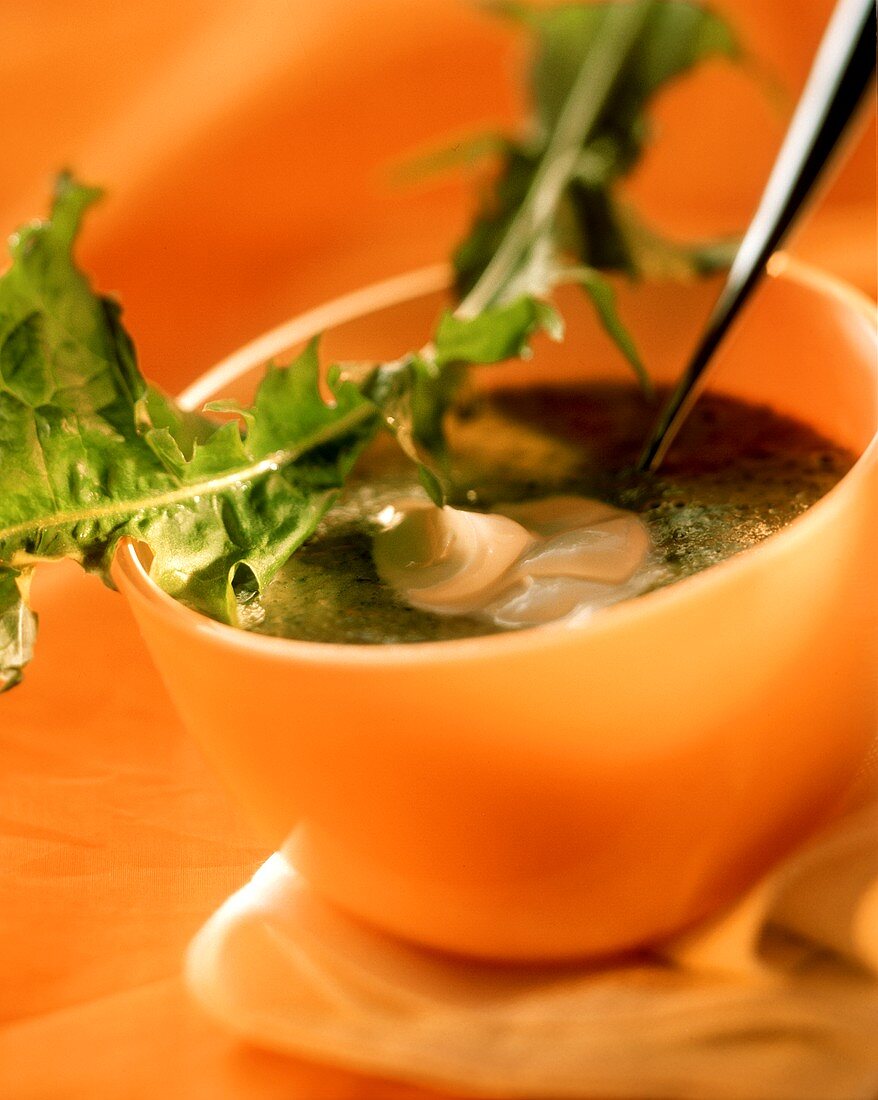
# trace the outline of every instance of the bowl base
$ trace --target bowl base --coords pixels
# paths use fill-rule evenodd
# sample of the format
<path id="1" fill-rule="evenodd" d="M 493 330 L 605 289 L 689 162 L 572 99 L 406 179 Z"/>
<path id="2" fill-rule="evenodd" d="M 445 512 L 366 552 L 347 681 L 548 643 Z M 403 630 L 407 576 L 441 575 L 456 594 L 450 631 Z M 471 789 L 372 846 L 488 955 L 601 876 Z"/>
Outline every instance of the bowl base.
<path id="1" fill-rule="evenodd" d="M 872 1095 L 878 1087 L 878 982 L 866 972 L 878 966 L 878 869 L 875 865 L 875 807 L 856 810 L 778 868 L 723 917 L 665 948 L 662 959 L 633 958 L 616 966 L 516 966 L 455 959 L 398 940 L 360 922 L 318 897 L 282 852 L 271 856 L 250 882 L 222 905 L 192 941 L 185 964 L 188 987 L 207 1012 L 238 1036 L 258 1046 L 360 1072 L 473 1095 L 586 1097 L 668 1095 L 667 1081 L 676 1082 L 675 1096 L 710 1096 L 712 1100 L 829 1100 Z M 861 932 L 856 965 L 844 959 Z M 842 914 L 839 897 L 851 903 Z"/>

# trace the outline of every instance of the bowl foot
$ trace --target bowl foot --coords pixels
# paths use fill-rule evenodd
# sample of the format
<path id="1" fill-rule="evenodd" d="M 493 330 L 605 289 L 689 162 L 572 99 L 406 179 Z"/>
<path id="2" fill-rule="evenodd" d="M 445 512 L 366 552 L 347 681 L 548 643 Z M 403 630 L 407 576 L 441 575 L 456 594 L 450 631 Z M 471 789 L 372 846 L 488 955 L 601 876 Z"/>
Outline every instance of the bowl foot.
<path id="1" fill-rule="evenodd" d="M 866 972 L 867 956 L 855 967 L 827 940 L 769 930 L 799 888 L 817 891 L 813 898 L 843 895 L 839 872 L 867 887 L 848 919 L 863 917 L 863 904 L 876 904 L 878 873 L 863 877 L 864 859 L 874 861 L 875 821 L 870 811 L 841 823 L 779 868 L 722 919 L 670 946 L 664 957 L 605 966 L 501 966 L 446 957 L 393 938 L 354 919 L 318 897 L 282 853 L 273 854 L 249 883 L 225 902 L 193 940 L 186 961 L 186 980 L 193 995 L 211 1015 L 240 1037 L 256 1045 L 361 1072 L 476 1095 L 641 1098 L 646 1095 L 727 1100 L 843 1100 L 874 1095 L 878 1086 L 878 982 Z"/>

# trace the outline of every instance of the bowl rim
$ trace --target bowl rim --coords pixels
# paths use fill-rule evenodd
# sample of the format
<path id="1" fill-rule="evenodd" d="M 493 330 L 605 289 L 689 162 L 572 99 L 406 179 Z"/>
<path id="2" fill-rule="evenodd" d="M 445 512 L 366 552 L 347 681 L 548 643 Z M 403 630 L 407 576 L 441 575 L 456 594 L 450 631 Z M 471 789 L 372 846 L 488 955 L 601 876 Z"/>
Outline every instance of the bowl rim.
<path id="1" fill-rule="evenodd" d="M 587 619 L 573 622 L 560 620 L 515 631 L 436 641 L 375 644 L 316 642 L 260 634 L 214 620 L 184 605 L 159 587 L 150 577 L 131 538 L 121 539 L 115 555 L 112 572 L 167 620 L 215 640 L 219 644 L 261 655 L 266 658 L 315 664 L 362 665 L 402 665 L 456 661 L 552 646 L 575 635 L 599 636 L 607 630 L 623 628 L 626 622 L 662 612 L 669 602 L 695 598 L 705 589 L 722 582 L 729 572 L 742 569 L 754 556 L 779 555 L 831 506 L 841 488 L 862 477 L 878 458 L 878 429 L 851 468 L 822 498 L 778 532 L 713 566 L 667 586 L 597 611 Z M 442 263 L 421 268 L 363 287 L 296 316 L 244 345 L 187 386 L 177 398 L 184 408 L 193 409 L 214 398 L 221 389 L 248 371 L 326 329 L 352 321 L 366 313 L 407 303 L 450 287 L 450 265 Z M 769 262 L 766 277 L 795 283 L 829 296 L 865 319 L 878 347 L 878 316 L 875 305 L 864 293 L 839 278 L 783 253 L 776 253 Z M 878 357 L 872 371 L 878 388 Z"/>

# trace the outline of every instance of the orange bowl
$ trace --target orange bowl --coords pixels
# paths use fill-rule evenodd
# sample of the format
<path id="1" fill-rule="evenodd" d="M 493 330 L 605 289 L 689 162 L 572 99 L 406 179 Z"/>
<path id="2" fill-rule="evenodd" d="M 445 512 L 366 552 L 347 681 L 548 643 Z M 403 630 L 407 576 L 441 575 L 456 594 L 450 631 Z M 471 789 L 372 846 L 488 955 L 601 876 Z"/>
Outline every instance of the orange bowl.
<path id="1" fill-rule="evenodd" d="M 130 543 L 118 553 L 114 573 L 180 712 L 233 793 L 321 896 L 388 931 L 438 949 L 497 959 L 544 959 L 607 955 L 665 938 L 728 902 L 832 813 L 856 774 L 876 729 L 876 589 L 870 571 L 878 541 L 876 514 L 876 332 L 868 308 L 854 291 L 779 258 L 714 368 L 714 387 L 809 421 L 861 456 L 841 482 L 808 512 L 758 546 L 679 584 L 600 612 L 584 625 L 554 624 L 518 633 L 448 642 L 374 647 L 309 643 L 253 635 L 210 621 L 175 602 L 152 583 Z M 183 395 L 190 406 L 218 394 L 247 397 L 267 360 L 322 330 L 328 358 L 389 357 L 422 343 L 444 299 L 445 270 L 430 269 L 335 302 L 265 336 L 214 370 Z M 659 381 L 673 378 L 706 315 L 715 286 L 621 288 L 620 303 Z M 483 383 L 526 385 L 532 377 L 616 378 L 626 370 L 579 299 L 564 302 L 569 336 L 563 345 L 541 345 L 533 362 L 483 371 Z"/>

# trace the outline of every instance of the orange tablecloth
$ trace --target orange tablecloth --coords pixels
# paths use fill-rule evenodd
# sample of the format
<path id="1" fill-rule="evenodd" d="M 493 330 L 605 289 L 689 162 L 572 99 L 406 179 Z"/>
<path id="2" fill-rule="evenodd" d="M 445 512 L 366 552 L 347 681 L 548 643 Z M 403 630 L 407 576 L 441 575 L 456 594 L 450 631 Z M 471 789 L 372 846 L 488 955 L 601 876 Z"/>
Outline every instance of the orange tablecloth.
<path id="1" fill-rule="evenodd" d="M 213 907 L 245 880 L 267 852 L 257 846 L 184 732 L 119 598 L 68 565 L 44 569 L 34 596 L 43 618 L 40 657 L 24 685 L 2 700 L 0 810 L 0 1096 L 13 1100 L 184 1097 L 332 1100 L 409 1097 L 415 1092 L 242 1049 L 208 1023 L 187 999 L 177 976 L 186 942 Z"/>
<path id="2" fill-rule="evenodd" d="M 149 375 L 176 388 L 242 341 L 310 304 L 444 255 L 467 217 L 469 191 L 461 180 L 443 179 L 398 192 L 385 185 L 384 166 L 406 152 L 517 116 L 517 96 L 508 74 L 519 49 L 514 35 L 456 0 L 418 0 L 416 19 L 410 0 L 178 0 L 147 5 L 11 0 L 0 13 L 5 59 L 0 70 L 0 111 L 5 147 L 0 223 L 8 227 L 42 210 L 50 172 L 65 161 L 110 188 L 110 197 L 89 225 L 82 256 L 103 287 L 119 290 Z M 44 618 L 38 658 L 24 685 L 0 701 L 0 1094 L 12 1098 L 280 1098 L 300 1100 L 414 1097 L 416 1091 L 242 1049 L 205 1021 L 186 999 L 177 976 L 184 944 L 206 916 L 265 857 L 180 727 L 120 599 L 63 565 L 42 571 L 34 595 Z M 665 96 L 658 113 L 664 140 L 633 186 L 656 219 L 679 232 L 732 229 L 744 222 L 784 123 L 745 75 L 718 66 Z M 875 291 L 874 126 L 868 126 L 854 159 L 798 242 L 799 249 Z M 799 85 L 831 0 L 725 0 L 755 50 L 790 90 Z"/>

